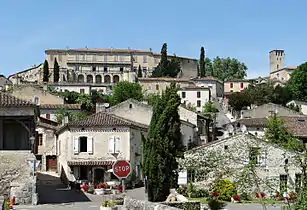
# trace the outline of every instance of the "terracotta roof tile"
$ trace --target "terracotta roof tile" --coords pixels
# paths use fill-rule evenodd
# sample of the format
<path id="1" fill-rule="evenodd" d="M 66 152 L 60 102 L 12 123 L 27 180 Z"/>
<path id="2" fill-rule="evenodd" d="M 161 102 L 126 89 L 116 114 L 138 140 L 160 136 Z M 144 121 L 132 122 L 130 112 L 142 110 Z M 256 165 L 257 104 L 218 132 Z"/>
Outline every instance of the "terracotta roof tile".
<path id="1" fill-rule="evenodd" d="M 80 110 L 81 108 L 81 104 L 41 104 L 40 107 L 42 109 L 65 109 L 76 110 Z"/>
<path id="2" fill-rule="evenodd" d="M 20 99 L 15 97 L 10 94 L 2 92 L 0 92 L 0 107 L 17 107 L 32 106 L 36 106 L 32 102 Z"/>
<path id="3" fill-rule="evenodd" d="M 135 125 L 139 127 L 147 128 L 149 126 L 138 123 L 133 122 L 114 115 L 109 113 L 104 112 L 101 112 L 94 114 L 84 119 L 76 121 L 73 121 L 68 124 L 68 126 L 75 127 L 95 127 L 100 126 L 98 127 L 105 126 L 131 126 Z"/>

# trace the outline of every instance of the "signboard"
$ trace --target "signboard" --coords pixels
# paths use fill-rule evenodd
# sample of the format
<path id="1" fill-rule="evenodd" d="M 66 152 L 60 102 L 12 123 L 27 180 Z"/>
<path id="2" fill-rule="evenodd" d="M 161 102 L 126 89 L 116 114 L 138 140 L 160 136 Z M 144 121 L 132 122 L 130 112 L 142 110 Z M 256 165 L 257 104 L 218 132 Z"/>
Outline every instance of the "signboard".
<path id="1" fill-rule="evenodd" d="M 185 172 L 179 172 L 178 175 L 178 185 L 186 185 L 188 180 L 187 177 L 187 171 L 183 171 Z"/>
<path id="2" fill-rule="evenodd" d="M 114 163 L 112 167 L 113 171 L 113 174 L 120 179 L 122 179 L 126 178 L 130 175 L 131 171 L 131 166 L 129 162 L 125 160 L 118 160 L 118 161 Z"/>

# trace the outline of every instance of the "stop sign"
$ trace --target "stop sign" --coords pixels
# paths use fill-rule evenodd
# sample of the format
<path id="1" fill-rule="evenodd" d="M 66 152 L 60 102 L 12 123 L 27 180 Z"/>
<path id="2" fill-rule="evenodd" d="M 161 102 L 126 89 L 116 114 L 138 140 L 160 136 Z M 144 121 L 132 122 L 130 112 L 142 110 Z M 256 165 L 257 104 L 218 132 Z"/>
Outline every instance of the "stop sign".
<path id="1" fill-rule="evenodd" d="M 114 163 L 112 167 L 113 171 L 113 174 L 120 179 L 126 178 L 130 175 L 131 171 L 131 166 L 129 162 L 125 160 L 118 160 L 118 161 Z"/>

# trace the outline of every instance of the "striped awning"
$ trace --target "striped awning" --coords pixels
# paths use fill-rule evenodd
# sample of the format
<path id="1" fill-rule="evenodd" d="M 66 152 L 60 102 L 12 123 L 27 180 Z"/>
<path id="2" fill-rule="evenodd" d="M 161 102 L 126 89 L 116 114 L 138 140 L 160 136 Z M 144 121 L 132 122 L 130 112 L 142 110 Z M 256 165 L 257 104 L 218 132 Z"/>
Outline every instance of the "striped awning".
<path id="1" fill-rule="evenodd" d="M 112 166 L 115 161 L 111 161 L 95 160 L 76 160 L 72 161 L 69 161 L 67 162 L 69 166 Z"/>

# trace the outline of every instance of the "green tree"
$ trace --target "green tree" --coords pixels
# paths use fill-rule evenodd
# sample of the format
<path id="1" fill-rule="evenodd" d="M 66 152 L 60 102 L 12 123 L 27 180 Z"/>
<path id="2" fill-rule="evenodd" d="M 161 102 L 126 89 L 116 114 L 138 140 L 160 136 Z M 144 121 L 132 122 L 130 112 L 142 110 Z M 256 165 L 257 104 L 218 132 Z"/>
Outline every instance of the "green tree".
<path id="1" fill-rule="evenodd" d="M 291 77 L 288 82 L 287 85 L 294 97 L 294 99 L 298 100 L 307 101 L 307 62 L 306 62 L 297 67 L 297 68 L 291 75 Z"/>
<path id="2" fill-rule="evenodd" d="M 87 94 L 80 94 L 77 99 L 77 101 L 76 99 L 77 104 L 81 104 L 82 109 L 88 111 L 88 112 L 92 112 L 93 106 L 92 98 L 91 95 Z"/>
<path id="3" fill-rule="evenodd" d="M 241 109 L 250 105 L 250 101 L 249 97 L 245 94 L 241 92 L 235 92 L 229 95 L 229 100 L 228 102 L 231 107 L 236 111 L 238 111 L 243 110 Z"/>
<path id="4" fill-rule="evenodd" d="M 206 76 L 213 76 L 214 78 L 214 73 L 211 59 L 207 57 L 206 57 L 204 61 L 204 67 L 205 65 L 204 69 L 205 67 Z"/>
<path id="5" fill-rule="evenodd" d="M 50 75 L 49 69 L 49 65 L 47 60 L 45 60 L 43 67 L 43 82 L 44 82 L 48 83 L 49 81 L 49 75 L 50 77 L 49 73 Z"/>
<path id="6" fill-rule="evenodd" d="M 138 71 L 138 78 L 142 78 L 143 76 L 142 70 L 140 65 L 139 64 Z"/>
<path id="7" fill-rule="evenodd" d="M 216 77 L 219 79 L 223 81 L 226 80 L 239 79 L 243 79 L 247 74 L 246 75 L 247 68 L 245 64 L 241 62 L 234 58 L 221 58 L 217 56 L 213 61 L 212 68 L 213 68 L 211 77 L 212 76 Z"/>
<path id="8" fill-rule="evenodd" d="M 148 179 L 148 201 L 165 201 L 169 193 L 170 188 L 176 186 L 178 175 L 178 165 L 177 158 L 182 157 L 183 147 L 181 140 L 180 124 L 181 124 L 178 112 L 178 108 L 180 105 L 180 98 L 177 93 L 178 89 L 174 83 L 170 85 L 155 102 L 153 110 L 153 114 L 150 125 L 148 137 L 143 141 L 144 145 L 144 163 L 143 161 L 144 173 Z"/>
<path id="9" fill-rule="evenodd" d="M 171 61 L 168 60 L 167 51 L 167 45 L 168 44 L 164 43 L 161 50 L 161 57 L 160 61 L 158 65 L 152 73 L 152 77 L 176 77 L 181 71 L 180 63 L 175 54 L 171 60 Z"/>
<path id="10" fill-rule="evenodd" d="M 204 64 L 205 56 L 205 52 L 204 47 L 201 47 L 200 59 L 199 63 L 200 67 L 199 66 L 200 72 L 200 77 L 205 77 L 206 75 L 205 62 Z"/>
<path id="11" fill-rule="evenodd" d="M 121 82 L 119 82 L 114 86 L 113 91 L 112 102 L 113 100 L 114 105 L 122 102 L 130 98 L 137 99 L 135 100 L 139 100 L 143 99 L 143 95 L 142 88 L 139 83 L 132 83 L 125 81 Z"/>
<path id="12" fill-rule="evenodd" d="M 212 101 L 208 101 L 203 107 L 203 113 L 205 114 L 210 113 L 214 113 L 218 112 L 218 111 L 213 102 Z"/>
<path id="13" fill-rule="evenodd" d="M 53 79 L 54 83 L 60 82 L 59 81 L 60 74 L 59 76 L 59 74 L 60 68 L 56 58 L 55 57 L 54 64 L 53 75 Z"/>

